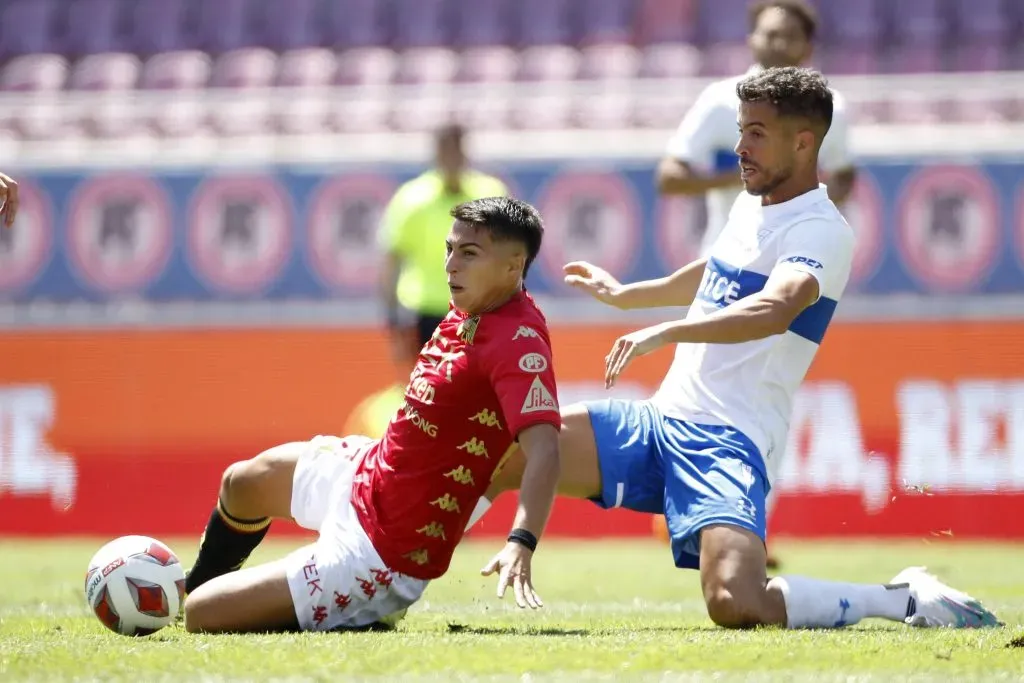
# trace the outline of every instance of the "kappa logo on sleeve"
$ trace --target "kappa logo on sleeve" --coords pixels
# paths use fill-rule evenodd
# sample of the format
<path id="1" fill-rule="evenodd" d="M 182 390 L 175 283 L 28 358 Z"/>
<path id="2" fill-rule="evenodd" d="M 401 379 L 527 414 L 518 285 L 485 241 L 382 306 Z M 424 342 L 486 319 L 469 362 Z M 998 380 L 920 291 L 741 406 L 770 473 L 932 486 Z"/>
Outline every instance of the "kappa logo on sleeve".
<path id="1" fill-rule="evenodd" d="M 513 341 L 523 338 L 539 338 L 538 332 L 532 328 L 527 326 L 519 326 L 513 337 Z"/>
<path id="2" fill-rule="evenodd" d="M 553 411 L 557 412 L 559 409 L 557 402 L 538 376 L 534 380 L 531 385 L 521 410 L 521 414 L 527 414 L 537 412 Z"/>

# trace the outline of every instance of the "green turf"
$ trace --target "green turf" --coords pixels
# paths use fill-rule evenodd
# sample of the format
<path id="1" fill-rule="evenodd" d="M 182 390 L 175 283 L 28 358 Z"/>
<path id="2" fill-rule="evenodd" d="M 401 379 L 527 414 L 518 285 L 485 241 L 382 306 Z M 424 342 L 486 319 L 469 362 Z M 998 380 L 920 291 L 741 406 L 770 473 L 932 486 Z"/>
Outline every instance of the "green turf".
<path id="1" fill-rule="evenodd" d="M 777 629 L 735 632 L 715 628 L 704 613 L 695 573 L 673 569 L 667 550 L 653 542 L 545 543 L 536 560 L 535 583 L 547 606 L 540 612 L 519 611 L 508 596 L 503 604 L 494 597 L 494 581 L 477 573 L 495 547 L 491 544 L 465 544 L 458 552 L 449 575 L 433 584 L 396 632 L 241 636 L 191 636 L 175 625 L 145 639 L 126 638 L 106 631 L 84 605 L 82 580 L 88 559 L 105 538 L 88 541 L 46 541 L 0 540 L 0 681 L 102 680 L 107 681 L 214 680 L 540 681 L 801 680 L 1024 680 L 1024 643 L 1012 648 L 1010 642 L 1024 635 L 1024 545 L 964 545 L 956 542 L 858 543 L 780 543 L 774 546 L 785 562 L 785 571 L 843 580 L 884 581 L 909 564 L 926 564 L 943 579 L 981 599 L 1008 627 L 981 631 L 918 630 L 887 622 L 868 621 L 844 630 L 793 632 Z M 269 542 L 251 561 L 279 557 L 293 545 Z M 195 539 L 165 539 L 187 562 L 192 556 Z"/>

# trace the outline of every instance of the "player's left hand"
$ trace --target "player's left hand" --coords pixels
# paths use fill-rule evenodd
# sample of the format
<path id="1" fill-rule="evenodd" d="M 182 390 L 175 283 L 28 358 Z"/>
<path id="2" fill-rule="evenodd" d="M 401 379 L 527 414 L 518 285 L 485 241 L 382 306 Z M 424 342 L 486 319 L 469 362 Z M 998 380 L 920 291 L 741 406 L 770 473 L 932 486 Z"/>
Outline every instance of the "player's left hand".
<path id="1" fill-rule="evenodd" d="M 616 340 L 610 352 L 605 359 L 606 363 L 605 388 L 609 389 L 614 385 L 618 377 L 633 359 L 649 353 L 661 346 L 660 336 L 660 327 L 650 327 L 630 333 L 621 337 Z"/>
<path id="2" fill-rule="evenodd" d="M 532 585 L 531 572 L 532 551 L 520 543 L 508 542 L 504 548 L 496 555 L 490 561 L 481 571 L 482 576 L 488 576 L 498 570 L 499 576 L 496 597 L 503 598 L 509 584 L 513 587 L 517 604 L 521 609 L 529 606 L 534 609 L 544 606 Z"/>

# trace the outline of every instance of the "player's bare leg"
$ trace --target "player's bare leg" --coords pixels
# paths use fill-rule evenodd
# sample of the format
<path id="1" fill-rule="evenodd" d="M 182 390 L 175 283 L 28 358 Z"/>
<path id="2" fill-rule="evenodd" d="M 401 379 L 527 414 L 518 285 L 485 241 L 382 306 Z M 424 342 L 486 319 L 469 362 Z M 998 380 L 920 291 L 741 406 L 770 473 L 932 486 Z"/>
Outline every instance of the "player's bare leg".
<path id="1" fill-rule="evenodd" d="M 186 579 L 186 593 L 190 594 L 206 582 L 219 576 L 239 569 L 244 562 L 265 536 L 273 518 L 291 518 L 291 498 L 296 461 L 305 447 L 305 443 L 297 442 L 274 447 L 249 460 L 234 463 L 225 470 L 221 482 L 217 506 L 212 513 L 200 542 L 199 554 Z"/>
<path id="2" fill-rule="evenodd" d="M 194 633 L 240 632 L 263 632 L 299 629 L 292 596 L 289 589 L 284 559 L 221 575 L 212 579 L 188 595 L 185 604 L 185 629 Z"/>
<path id="3" fill-rule="evenodd" d="M 784 596 L 778 587 L 768 584 L 766 573 L 766 552 L 764 544 L 757 535 L 745 529 L 723 524 L 705 527 L 701 532 L 700 574 L 703 593 L 710 618 L 719 626 L 737 628 L 766 624 L 786 625 L 786 608 Z"/>
<path id="4" fill-rule="evenodd" d="M 790 628 L 837 628 L 852 625 L 866 618 L 881 618 L 920 627 L 947 627 L 970 628 L 1000 626 L 998 619 L 973 598 L 940 582 L 919 568 L 908 568 L 885 584 L 857 584 L 823 580 L 799 576 L 783 576 L 767 580 L 765 569 L 766 552 L 761 539 L 751 531 L 725 524 L 705 527 L 701 533 L 701 582 L 709 615 L 718 626 L 740 628 L 762 625 L 777 625 Z"/>
<path id="5" fill-rule="evenodd" d="M 601 496 L 601 477 L 596 444 L 589 414 L 585 406 L 575 403 L 563 409 L 561 415 L 563 424 L 559 437 L 560 461 L 559 495 L 575 498 L 589 498 Z M 518 490 L 525 467 L 525 457 L 517 447 L 494 478 L 484 496 L 491 502 L 504 491 Z"/>

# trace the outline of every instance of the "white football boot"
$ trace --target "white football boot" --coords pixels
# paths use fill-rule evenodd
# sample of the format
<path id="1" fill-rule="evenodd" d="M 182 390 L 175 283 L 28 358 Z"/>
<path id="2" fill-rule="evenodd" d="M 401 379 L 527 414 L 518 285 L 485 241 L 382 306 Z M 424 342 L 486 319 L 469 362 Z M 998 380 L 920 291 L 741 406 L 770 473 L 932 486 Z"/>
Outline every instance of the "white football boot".
<path id="1" fill-rule="evenodd" d="M 926 572 L 925 567 L 910 567 L 902 571 L 890 581 L 891 585 L 901 584 L 909 586 L 910 597 L 905 623 L 911 626 L 927 628 L 943 627 L 954 628 L 974 628 L 1003 626 L 1001 622 L 975 599 L 964 593 L 945 585 L 932 575 Z"/>

